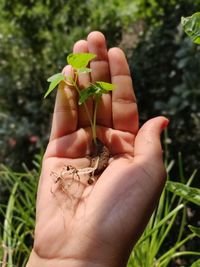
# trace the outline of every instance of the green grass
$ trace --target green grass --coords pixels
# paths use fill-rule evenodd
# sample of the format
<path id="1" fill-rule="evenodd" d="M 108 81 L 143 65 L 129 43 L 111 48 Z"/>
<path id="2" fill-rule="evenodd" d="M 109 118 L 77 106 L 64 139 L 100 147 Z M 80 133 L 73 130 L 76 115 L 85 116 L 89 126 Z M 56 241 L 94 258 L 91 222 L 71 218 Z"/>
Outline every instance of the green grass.
<path id="1" fill-rule="evenodd" d="M 188 258 L 196 260 L 200 257 L 200 252 L 196 251 L 189 251 L 183 248 L 187 242 L 198 237 L 200 230 L 196 227 L 188 226 L 186 210 L 188 201 L 192 202 L 198 205 L 199 195 L 199 189 L 190 187 L 196 174 L 195 170 L 187 180 L 184 176 L 184 173 L 181 155 L 179 155 L 178 165 L 179 171 L 179 179 L 181 183 L 170 182 L 170 173 L 174 165 L 174 161 L 167 162 L 168 182 L 163 192 L 156 210 L 155 210 L 145 231 L 135 247 L 129 260 L 128 267 L 164 267 L 169 266 L 174 259 L 182 257 Z M 32 247 L 35 218 L 35 202 L 38 179 L 40 173 L 41 161 L 41 157 L 38 156 L 34 162 L 35 168 L 31 171 L 24 166 L 24 172 L 18 173 L 4 166 L 1 167 L 0 174 L 1 183 L 8 190 L 9 196 L 6 204 L 0 204 L 1 227 L 0 238 L 1 247 L 0 250 L 0 260 L 3 267 L 12 267 L 25 266 Z M 192 267 L 200 267 L 200 262 L 192 263 Z"/>
<path id="2" fill-rule="evenodd" d="M 24 165 L 24 172 L 19 173 L 15 172 L 7 167 L 3 166 L 1 167 L 0 176 L 1 182 L 3 186 L 7 189 L 9 196 L 8 200 L 6 204 L 1 204 L 0 207 L 1 224 L 0 225 L 1 230 L 0 235 L 0 262 L 3 267 L 25 266 L 27 260 L 29 256 L 32 244 L 34 231 L 35 219 L 35 203 L 37 184 L 40 171 L 40 159 L 38 156 L 35 162 L 34 160 L 35 170 L 29 171 Z"/>
<path id="3" fill-rule="evenodd" d="M 182 257 L 187 257 L 200 258 L 200 252 L 196 251 L 187 251 L 184 245 L 189 241 L 198 236 L 199 229 L 195 228 L 193 231 L 189 231 L 187 221 L 186 211 L 187 207 L 187 200 L 194 202 L 193 200 L 200 196 L 196 192 L 188 198 L 188 196 L 180 192 L 180 188 L 184 184 L 170 182 L 168 176 L 168 181 L 162 194 L 157 208 L 153 214 L 148 225 L 145 230 L 142 236 L 134 248 L 134 249 L 129 260 L 128 267 L 167 267 L 174 259 Z M 191 184 L 196 174 L 195 170 L 184 187 L 184 190 L 190 192 L 191 190 L 190 184 Z M 167 170 L 169 174 L 175 162 L 171 161 L 168 165 Z M 181 166 L 183 161 L 179 161 L 179 165 L 180 175 L 182 172 Z M 171 189 L 172 185 L 174 186 L 173 190 Z M 179 222 L 177 226 L 177 221 Z"/>
<path id="4" fill-rule="evenodd" d="M 157 208 L 152 215 L 150 220 L 143 234 L 135 246 L 132 252 L 128 263 L 128 267 L 164 267 L 171 266 L 172 262 L 178 258 L 186 258 L 186 261 L 193 261 L 191 267 L 200 267 L 199 261 L 200 253 L 198 249 L 195 251 L 190 251 L 185 249 L 187 242 L 195 238 L 199 238 L 199 234 L 200 228 L 193 228 L 187 224 L 187 203 L 190 202 L 200 205 L 199 200 L 200 190 L 196 188 L 191 188 L 191 185 L 197 173 L 195 169 L 189 178 L 185 177 L 182 157 L 181 153 L 178 153 L 177 168 L 176 172 L 179 176 L 175 178 L 177 182 L 172 182 L 171 172 L 174 167 L 175 169 L 175 160 L 168 160 L 169 151 L 167 142 L 168 136 L 165 130 L 164 146 L 165 156 L 165 164 L 167 172 L 167 181 L 164 189 L 159 201 Z M 187 267 L 181 264 L 180 267 Z"/>

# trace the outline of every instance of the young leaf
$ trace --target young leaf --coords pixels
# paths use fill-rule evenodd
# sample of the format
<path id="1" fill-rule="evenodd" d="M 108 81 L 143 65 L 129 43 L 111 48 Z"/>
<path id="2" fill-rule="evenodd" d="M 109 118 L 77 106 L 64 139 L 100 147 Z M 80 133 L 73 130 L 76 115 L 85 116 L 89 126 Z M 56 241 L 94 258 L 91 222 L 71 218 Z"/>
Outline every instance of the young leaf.
<path id="1" fill-rule="evenodd" d="M 54 89 L 60 82 L 65 80 L 65 76 L 61 73 L 56 73 L 58 74 L 55 74 L 47 79 L 48 82 L 50 82 L 50 84 L 48 89 L 46 93 L 45 94 L 44 98 L 46 98 Z"/>
<path id="2" fill-rule="evenodd" d="M 113 84 L 104 82 L 96 82 L 95 84 L 91 84 L 88 88 L 85 89 L 80 91 L 79 101 L 79 105 L 83 104 L 89 97 L 94 96 L 101 97 L 102 94 L 107 93 L 110 91 L 111 91 L 116 87 Z"/>
<path id="3" fill-rule="evenodd" d="M 108 91 L 106 92 L 111 91 L 115 89 L 115 85 L 110 83 L 99 81 L 98 81 L 94 84 L 100 87 L 103 91 Z"/>
<path id="4" fill-rule="evenodd" d="M 189 37 L 190 35 L 190 37 L 194 43 L 199 44 L 200 44 L 200 12 L 196 12 L 198 13 L 194 13 L 192 16 L 188 17 L 182 17 L 181 19 L 181 23 L 183 27 L 184 30 Z"/>
<path id="5" fill-rule="evenodd" d="M 96 89 L 95 87 L 91 85 L 92 86 L 90 86 L 87 88 L 80 91 L 79 100 L 78 104 L 81 105 L 91 96 L 95 95 Z"/>
<path id="6" fill-rule="evenodd" d="M 196 204 L 200 206 L 200 189 L 196 188 L 190 187 L 181 183 L 168 181 L 166 184 L 166 189 L 175 194 L 176 195 L 180 196 L 188 201 L 189 201 Z"/>
<path id="7" fill-rule="evenodd" d="M 191 267 L 199 267 L 200 265 L 200 259 L 199 259 L 193 263 Z"/>
<path id="8" fill-rule="evenodd" d="M 49 82 L 51 82 L 60 78 L 63 78 L 64 80 L 64 75 L 61 73 L 57 73 L 51 76 L 46 80 Z"/>
<path id="9" fill-rule="evenodd" d="M 86 68 L 89 62 L 96 57 L 96 55 L 91 53 L 78 53 L 76 54 L 72 53 L 68 55 L 67 59 L 67 63 L 73 67 L 73 68 L 77 69 Z"/>
<path id="10" fill-rule="evenodd" d="M 189 229 L 199 237 L 200 237 L 200 227 L 195 227 L 191 225 L 188 225 Z"/>

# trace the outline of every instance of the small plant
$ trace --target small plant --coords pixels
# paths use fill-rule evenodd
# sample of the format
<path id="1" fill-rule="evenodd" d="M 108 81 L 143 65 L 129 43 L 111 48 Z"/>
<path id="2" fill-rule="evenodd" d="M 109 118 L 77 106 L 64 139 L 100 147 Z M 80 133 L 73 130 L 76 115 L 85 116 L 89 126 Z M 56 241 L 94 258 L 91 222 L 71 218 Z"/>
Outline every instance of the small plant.
<path id="1" fill-rule="evenodd" d="M 98 104 L 100 99 L 102 95 L 108 93 L 114 89 L 115 87 L 113 84 L 101 81 L 96 81 L 95 83 L 91 83 L 88 87 L 81 90 L 77 82 L 79 74 L 82 73 L 88 73 L 92 71 L 92 69 L 87 67 L 90 61 L 96 57 L 96 55 L 91 53 L 81 53 L 73 54 L 73 53 L 68 55 L 67 59 L 67 63 L 73 67 L 74 71 L 74 78 L 70 77 L 65 77 L 65 75 L 61 73 L 57 73 L 46 80 L 51 83 L 44 97 L 46 98 L 57 86 L 60 82 L 64 82 L 68 85 L 73 86 L 78 93 L 79 97 L 78 105 L 84 105 L 87 115 L 91 125 L 92 132 L 94 143 L 97 144 L 96 129 L 96 116 Z M 91 96 L 94 100 L 95 105 L 94 110 L 93 118 L 92 119 L 87 107 L 86 102 Z"/>
<path id="2" fill-rule="evenodd" d="M 73 54 L 73 53 L 68 55 L 67 59 L 67 63 L 73 67 L 74 73 L 73 77 L 67 77 L 62 73 L 58 73 L 52 76 L 47 80 L 50 84 L 48 89 L 44 97 L 45 98 L 58 86 L 60 82 L 66 83 L 66 85 L 71 86 L 76 90 L 79 96 L 78 105 L 84 105 L 85 110 L 89 120 L 92 131 L 92 134 L 94 146 L 93 153 L 91 156 L 91 168 L 90 172 L 91 174 L 89 180 L 88 178 L 88 183 L 91 184 L 94 182 L 94 175 L 100 174 L 103 170 L 107 167 L 109 158 L 109 151 L 105 145 L 97 138 L 96 128 L 96 124 L 97 110 L 99 102 L 103 94 L 107 94 L 116 88 L 113 84 L 101 81 L 97 81 L 93 83 L 90 83 L 88 87 L 82 89 L 79 87 L 78 80 L 79 74 L 89 73 L 93 70 L 88 67 L 90 61 L 96 57 L 96 55 L 91 53 L 81 53 Z M 90 98 L 92 98 L 94 102 L 94 109 L 93 116 L 90 115 L 86 102 Z"/>

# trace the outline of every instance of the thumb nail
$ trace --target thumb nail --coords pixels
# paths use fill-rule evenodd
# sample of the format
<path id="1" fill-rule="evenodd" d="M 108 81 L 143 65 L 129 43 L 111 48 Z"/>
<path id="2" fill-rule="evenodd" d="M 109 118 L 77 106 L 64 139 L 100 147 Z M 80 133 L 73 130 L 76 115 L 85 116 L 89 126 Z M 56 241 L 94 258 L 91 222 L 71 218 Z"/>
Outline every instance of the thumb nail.
<path id="1" fill-rule="evenodd" d="M 169 119 L 165 118 L 164 122 L 162 124 L 161 128 L 162 130 L 166 129 L 169 123 Z"/>

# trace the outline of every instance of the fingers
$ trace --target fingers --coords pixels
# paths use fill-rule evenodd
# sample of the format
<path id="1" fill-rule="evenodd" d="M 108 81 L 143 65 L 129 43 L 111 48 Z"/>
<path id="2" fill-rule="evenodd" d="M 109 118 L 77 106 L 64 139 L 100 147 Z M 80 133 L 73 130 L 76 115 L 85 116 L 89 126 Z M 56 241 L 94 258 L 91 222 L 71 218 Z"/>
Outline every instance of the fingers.
<path id="1" fill-rule="evenodd" d="M 58 138 L 71 133 L 75 131 L 77 127 L 77 96 L 76 91 L 68 86 L 63 82 L 61 82 L 58 88 L 55 105 L 54 110 L 52 126 L 50 137 L 50 141 L 56 138 Z M 73 74 L 71 66 L 67 66 L 63 69 L 63 73 L 64 73 L 66 77 L 72 76 Z"/>
<path id="2" fill-rule="evenodd" d="M 91 75 L 87 74 L 79 74 L 78 83 L 80 88 L 84 88 L 88 86 L 90 82 L 100 81 L 111 82 L 116 85 L 116 89 L 110 94 L 103 95 L 98 106 L 97 117 L 97 124 L 108 127 L 112 127 L 117 130 L 127 131 L 136 134 L 138 130 L 138 116 L 137 107 L 128 65 L 124 54 L 119 48 L 112 48 L 107 53 L 106 41 L 104 35 L 99 32 L 93 32 L 88 35 L 87 41 L 82 40 L 77 42 L 74 46 L 73 53 L 86 53 L 88 52 L 96 54 L 96 58 L 90 62 L 90 66 L 92 69 Z M 86 127 L 90 125 L 88 116 L 83 106 L 77 108 L 77 102 L 78 98 L 76 90 L 67 86 L 63 83 L 61 83 L 58 90 L 56 101 L 50 140 L 73 132 L 78 128 Z M 87 102 L 88 109 L 92 118 L 93 110 L 93 102 L 91 98 Z M 71 75 L 71 70 L 68 65 L 64 70 L 67 76 Z"/>
<path id="3" fill-rule="evenodd" d="M 115 83 L 116 89 L 112 93 L 112 110 L 113 128 L 118 130 L 127 131 L 136 134 L 138 130 L 138 112 L 137 107 L 136 100 L 133 89 L 132 81 L 128 64 L 125 56 L 122 50 L 118 48 L 113 48 L 109 50 L 108 55 L 110 67 L 111 80 L 114 85 Z"/>
<path id="4" fill-rule="evenodd" d="M 88 43 L 88 49 L 90 53 L 95 53 L 96 57 L 90 64 L 91 69 L 92 67 L 91 78 L 91 82 L 100 81 L 110 82 L 110 74 L 109 67 L 107 50 L 105 37 L 102 33 L 98 32 L 93 32 L 88 35 L 87 41 Z M 105 94 L 107 95 L 103 95 L 98 106 L 97 119 L 97 123 L 103 126 L 110 127 L 111 127 L 112 120 L 111 103 L 111 95 L 109 94 Z"/>
<path id="5" fill-rule="evenodd" d="M 84 106 L 85 105 L 80 105 L 82 106 L 78 106 L 78 127 L 80 128 L 90 126 L 90 122 Z M 81 41 L 76 42 L 73 49 L 73 53 L 88 53 L 88 46 L 87 41 L 83 40 L 79 40 Z M 90 83 L 90 75 L 85 73 L 81 74 L 79 74 L 78 78 L 78 82 L 79 88 L 83 89 L 88 87 Z M 93 101 L 90 97 L 86 103 L 88 110 L 92 118 L 93 110 Z"/>
<path id="6" fill-rule="evenodd" d="M 134 155 L 134 161 L 140 162 L 144 164 L 145 162 L 145 168 L 149 167 L 152 171 L 153 174 L 157 171 L 162 171 L 163 165 L 162 161 L 163 163 L 162 157 L 163 153 L 160 140 L 160 135 L 162 131 L 166 128 L 169 122 L 165 117 L 160 116 L 152 119 L 148 121 L 142 126 L 137 135 L 135 140 Z"/>

